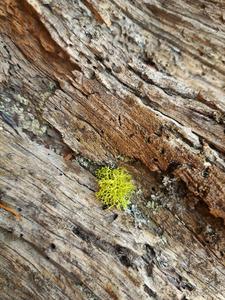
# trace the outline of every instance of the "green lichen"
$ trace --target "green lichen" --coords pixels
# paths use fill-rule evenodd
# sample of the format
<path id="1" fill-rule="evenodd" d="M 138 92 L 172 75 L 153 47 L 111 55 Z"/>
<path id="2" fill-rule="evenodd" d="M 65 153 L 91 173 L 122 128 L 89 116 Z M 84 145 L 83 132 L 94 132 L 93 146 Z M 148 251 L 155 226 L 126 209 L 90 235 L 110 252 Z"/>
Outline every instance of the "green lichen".
<path id="1" fill-rule="evenodd" d="M 99 190 L 96 194 L 97 198 L 99 199 L 106 205 L 110 208 L 115 207 L 119 209 L 126 209 L 130 202 L 132 194 L 135 190 L 135 185 L 133 184 L 131 175 L 123 168 L 115 168 L 115 169 L 107 167 L 102 167 L 96 171 L 96 175 L 98 180 Z"/>

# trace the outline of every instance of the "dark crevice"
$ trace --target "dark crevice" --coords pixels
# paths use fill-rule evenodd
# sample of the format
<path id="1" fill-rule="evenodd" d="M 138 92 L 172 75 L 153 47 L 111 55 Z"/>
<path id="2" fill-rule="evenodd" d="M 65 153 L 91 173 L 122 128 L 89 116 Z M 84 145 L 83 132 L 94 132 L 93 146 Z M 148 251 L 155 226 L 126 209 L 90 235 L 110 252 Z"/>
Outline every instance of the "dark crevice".
<path id="1" fill-rule="evenodd" d="M 54 251 L 56 250 L 56 245 L 53 243 L 51 243 L 50 246 L 51 250 Z"/>
<path id="2" fill-rule="evenodd" d="M 17 125 L 13 118 L 11 116 L 7 114 L 2 111 L 0 111 L 0 116 L 3 121 L 12 128 L 13 128 L 15 132 L 19 135 L 19 133 L 17 129 L 18 126 Z"/>
<path id="3" fill-rule="evenodd" d="M 220 217 L 214 217 L 210 212 L 209 206 L 202 200 L 199 200 L 195 206 L 195 211 L 200 214 L 204 221 L 208 223 L 212 226 L 220 230 L 224 230 L 224 222 L 222 218 Z"/>
<path id="4" fill-rule="evenodd" d="M 145 253 L 142 257 L 143 261 L 144 259 L 145 264 L 145 268 L 147 275 L 147 276 L 152 277 L 153 269 L 154 262 L 156 258 L 156 253 L 152 246 L 151 246 L 148 244 L 146 244 L 145 247 Z"/>
<path id="5" fill-rule="evenodd" d="M 127 248 L 117 244 L 113 245 L 113 244 L 101 239 L 92 232 L 86 229 L 80 225 L 76 224 L 73 228 L 72 231 L 74 234 L 84 241 L 92 244 L 96 247 L 110 254 L 119 260 L 121 264 L 127 267 L 135 268 L 135 264 L 134 262 L 137 256 L 134 252 Z"/>
<path id="6" fill-rule="evenodd" d="M 178 168 L 182 166 L 180 162 L 176 161 L 171 161 L 168 166 L 166 171 L 165 174 L 169 174 L 172 175 Z"/>
<path id="7" fill-rule="evenodd" d="M 151 298 L 152 300 L 152 298 L 156 300 L 157 298 L 158 300 L 157 294 L 150 288 L 145 284 L 144 285 L 144 290 Z"/>

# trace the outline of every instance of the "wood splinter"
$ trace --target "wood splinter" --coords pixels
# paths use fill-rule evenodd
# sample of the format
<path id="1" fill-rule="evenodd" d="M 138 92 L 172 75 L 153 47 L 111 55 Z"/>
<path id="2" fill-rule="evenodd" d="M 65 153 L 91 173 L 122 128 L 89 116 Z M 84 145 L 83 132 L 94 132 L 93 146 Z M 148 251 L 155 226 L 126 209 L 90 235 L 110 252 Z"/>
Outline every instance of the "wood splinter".
<path id="1" fill-rule="evenodd" d="M 15 216 L 18 221 L 21 217 L 21 215 L 14 210 L 14 209 L 9 207 L 6 205 L 2 203 L 0 203 L 0 208 L 5 210 L 5 211 L 9 212 Z"/>

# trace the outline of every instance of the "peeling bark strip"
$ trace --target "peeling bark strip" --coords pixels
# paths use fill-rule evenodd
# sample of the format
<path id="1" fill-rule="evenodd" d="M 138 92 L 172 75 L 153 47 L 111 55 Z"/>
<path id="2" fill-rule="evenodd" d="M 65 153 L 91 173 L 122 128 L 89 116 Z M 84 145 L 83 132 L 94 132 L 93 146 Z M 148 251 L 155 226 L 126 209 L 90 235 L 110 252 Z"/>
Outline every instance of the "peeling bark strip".
<path id="1" fill-rule="evenodd" d="M 0 1 L 0 199 L 2 208 L 0 217 L 0 277 L 2 284 L 0 294 L 0 299 L 214 299 L 224 299 L 225 292 L 224 267 L 225 244 L 224 237 L 225 203 L 225 125 L 224 82 L 225 78 L 224 53 L 224 23 L 225 5 L 219 1 L 183 1 L 103 0 L 85 1 L 8 0 Z M 122 158 L 133 173 L 142 193 L 136 200 L 141 211 L 131 208 L 131 215 L 102 210 L 94 195 L 96 190 L 95 179 L 91 174 L 98 164 L 117 163 Z M 161 177 L 166 175 L 173 182 L 172 176 L 176 178 L 177 189 L 172 189 Z M 157 189 L 154 194 L 149 190 L 153 181 Z M 10 212 L 17 215 L 17 210 L 22 217 L 18 221 Z M 89 171 L 78 165 L 74 157 Z M 157 206 L 157 212 L 149 209 Z"/>

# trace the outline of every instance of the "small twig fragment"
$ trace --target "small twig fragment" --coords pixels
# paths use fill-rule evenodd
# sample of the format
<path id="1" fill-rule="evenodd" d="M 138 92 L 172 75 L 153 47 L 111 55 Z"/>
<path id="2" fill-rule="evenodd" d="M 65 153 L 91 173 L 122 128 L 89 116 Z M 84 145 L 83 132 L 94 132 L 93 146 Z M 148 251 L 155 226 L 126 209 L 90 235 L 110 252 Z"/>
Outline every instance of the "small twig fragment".
<path id="1" fill-rule="evenodd" d="M 9 212 L 15 216 L 18 221 L 21 217 L 22 216 L 18 213 L 12 208 L 11 208 L 4 204 L 0 203 L 0 208 L 5 210 L 5 211 Z"/>

